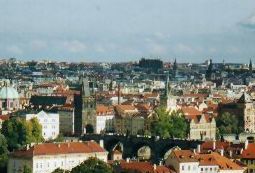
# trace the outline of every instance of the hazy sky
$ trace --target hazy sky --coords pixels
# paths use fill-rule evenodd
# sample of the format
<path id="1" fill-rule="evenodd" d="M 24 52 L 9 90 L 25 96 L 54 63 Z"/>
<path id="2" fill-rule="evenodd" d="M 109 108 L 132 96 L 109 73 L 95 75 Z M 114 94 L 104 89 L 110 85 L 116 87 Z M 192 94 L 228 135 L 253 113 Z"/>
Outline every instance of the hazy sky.
<path id="1" fill-rule="evenodd" d="M 49 59 L 61 61 L 131 61 L 146 57 L 150 58 L 159 57 L 165 61 L 171 61 L 176 57 L 178 62 L 201 62 L 208 58 L 213 58 L 214 61 L 239 62 L 247 63 L 250 58 L 255 59 L 255 0 L 0 0 L 0 57 L 14 57 L 25 60 L 38 59 Z"/>

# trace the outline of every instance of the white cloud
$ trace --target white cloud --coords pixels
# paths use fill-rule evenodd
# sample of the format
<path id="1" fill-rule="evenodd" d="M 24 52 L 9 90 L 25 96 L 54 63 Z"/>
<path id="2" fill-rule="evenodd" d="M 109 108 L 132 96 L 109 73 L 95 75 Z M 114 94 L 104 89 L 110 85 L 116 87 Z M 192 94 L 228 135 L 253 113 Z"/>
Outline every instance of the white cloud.
<path id="1" fill-rule="evenodd" d="M 16 45 L 13 45 L 6 47 L 6 50 L 10 53 L 16 55 L 22 55 L 23 54 L 23 50 L 19 47 Z"/>
<path id="2" fill-rule="evenodd" d="M 155 44 L 157 43 L 153 44 L 150 46 L 150 51 L 152 54 L 161 55 L 166 53 L 167 51 L 167 50 L 166 46 L 159 44 Z"/>
<path id="3" fill-rule="evenodd" d="M 177 44 L 174 48 L 175 51 L 179 53 L 194 53 L 194 49 L 192 47 L 185 44 L 179 43 L 181 44 Z"/>
<path id="4" fill-rule="evenodd" d="M 40 40 L 34 40 L 30 42 L 30 46 L 32 50 L 37 50 L 35 51 L 45 49 L 49 46 L 47 46 L 47 42 Z"/>
<path id="5" fill-rule="evenodd" d="M 87 48 L 86 44 L 84 44 L 84 43 L 77 40 L 72 40 L 70 41 L 65 41 L 63 44 L 64 48 L 70 52 L 76 53 L 81 52 L 86 50 Z"/>
<path id="6" fill-rule="evenodd" d="M 241 25 L 248 28 L 252 28 L 255 29 L 255 14 L 252 15 L 246 19 L 241 22 Z"/>

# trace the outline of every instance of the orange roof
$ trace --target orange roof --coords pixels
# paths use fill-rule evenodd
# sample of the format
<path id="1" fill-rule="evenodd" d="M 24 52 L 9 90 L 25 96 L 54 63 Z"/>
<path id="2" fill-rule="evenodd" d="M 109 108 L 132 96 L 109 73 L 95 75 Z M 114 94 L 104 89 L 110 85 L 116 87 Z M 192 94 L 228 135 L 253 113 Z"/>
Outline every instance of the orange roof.
<path id="1" fill-rule="evenodd" d="M 182 107 L 181 109 L 185 116 L 191 116 L 191 117 L 195 116 L 200 115 L 203 113 L 201 112 L 194 107 L 188 106 L 190 107 Z"/>
<path id="2" fill-rule="evenodd" d="M 195 159 L 195 155 L 194 152 L 193 152 L 189 150 L 173 150 L 173 153 L 176 157 L 179 162 L 199 162 L 197 161 L 199 160 Z"/>
<path id="3" fill-rule="evenodd" d="M 49 143 L 37 144 L 31 147 L 27 150 L 24 149 L 13 152 L 11 155 L 15 157 L 32 157 L 36 155 L 56 155 L 60 154 L 79 153 L 87 153 L 102 152 L 106 152 L 100 145 L 95 142 L 91 141 L 87 141 L 89 142 L 77 142 L 57 143 Z"/>
<path id="4" fill-rule="evenodd" d="M 8 115 L 0 115 L 0 119 L 3 121 L 7 120 L 11 117 Z"/>
<path id="5" fill-rule="evenodd" d="M 243 168 L 237 164 L 233 162 L 229 159 L 215 152 L 213 152 L 209 154 L 200 154 L 196 155 L 196 159 L 198 159 L 200 165 L 218 165 L 220 170 L 242 170 Z"/>
<path id="6" fill-rule="evenodd" d="M 134 106 L 140 111 L 147 111 L 151 110 L 151 107 L 147 104 L 138 104 Z"/>
<path id="7" fill-rule="evenodd" d="M 243 151 L 241 155 L 242 158 L 249 159 L 255 159 L 255 143 L 249 143 L 247 149 L 243 150 Z"/>
<path id="8" fill-rule="evenodd" d="M 114 107 L 118 110 L 124 111 L 128 111 L 132 110 L 132 111 L 137 109 L 132 105 L 117 105 Z"/>
<path id="9" fill-rule="evenodd" d="M 170 171 L 167 167 L 163 166 L 156 166 L 154 170 L 154 166 L 149 162 L 121 162 L 120 165 L 121 169 L 124 170 L 132 170 L 138 173 L 170 173 Z"/>
<path id="10" fill-rule="evenodd" d="M 226 150 L 230 145 L 230 144 L 229 142 L 221 141 L 215 141 L 216 147 L 215 149 L 222 149 Z M 213 145 L 214 141 L 204 141 L 206 142 L 202 143 L 201 148 L 203 150 L 213 150 Z"/>
<path id="11" fill-rule="evenodd" d="M 103 105 L 97 105 L 96 107 L 96 111 L 97 115 L 113 113 L 113 109 L 114 108 Z"/>

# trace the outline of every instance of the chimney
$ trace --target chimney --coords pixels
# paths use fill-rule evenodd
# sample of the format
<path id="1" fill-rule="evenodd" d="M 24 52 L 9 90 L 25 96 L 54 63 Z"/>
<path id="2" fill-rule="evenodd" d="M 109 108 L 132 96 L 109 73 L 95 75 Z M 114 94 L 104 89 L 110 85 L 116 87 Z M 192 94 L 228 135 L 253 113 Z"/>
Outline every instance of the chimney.
<path id="1" fill-rule="evenodd" d="M 26 150 L 29 150 L 30 147 L 28 143 L 26 146 Z"/>
<path id="2" fill-rule="evenodd" d="M 197 146 L 197 153 L 200 153 L 201 151 L 201 145 L 199 143 Z"/>
<path id="3" fill-rule="evenodd" d="M 104 140 L 100 140 L 99 143 L 102 148 L 104 148 Z"/>
<path id="4" fill-rule="evenodd" d="M 153 164 L 153 170 L 155 171 L 157 167 L 157 165 L 155 164 Z"/>
<path id="5" fill-rule="evenodd" d="M 247 149 L 248 147 L 249 142 L 246 138 L 245 143 L 245 148 L 243 149 Z"/>
<path id="6" fill-rule="evenodd" d="M 220 155 L 223 156 L 224 156 L 224 149 L 221 149 L 220 151 Z"/>
<path id="7" fill-rule="evenodd" d="M 240 151 L 240 153 L 241 155 L 243 151 L 243 147 Z"/>
<path id="8" fill-rule="evenodd" d="M 213 140 L 213 151 L 216 150 L 216 140 Z"/>
<path id="9" fill-rule="evenodd" d="M 230 150 L 229 153 L 230 158 L 232 158 L 233 154 L 232 150 Z"/>
<path id="10" fill-rule="evenodd" d="M 60 146 L 62 145 L 58 144 L 58 148 L 62 147 Z"/>
<path id="11" fill-rule="evenodd" d="M 68 141 L 67 145 L 69 149 L 70 147 L 70 143 Z"/>
<path id="12" fill-rule="evenodd" d="M 160 167 L 161 166 L 163 165 L 161 160 L 159 163 Z"/>
<path id="13" fill-rule="evenodd" d="M 129 163 L 130 162 L 130 158 L 126 158 L 126 162 Z"/>

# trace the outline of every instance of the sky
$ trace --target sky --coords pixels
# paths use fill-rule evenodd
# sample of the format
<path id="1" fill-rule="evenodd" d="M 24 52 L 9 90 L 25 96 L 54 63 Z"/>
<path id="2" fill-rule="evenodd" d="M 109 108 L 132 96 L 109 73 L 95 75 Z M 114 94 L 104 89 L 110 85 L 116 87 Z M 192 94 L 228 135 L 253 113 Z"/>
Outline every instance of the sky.
<path id="1" fill-rule="evenodd" d="M 49 60 L 75 62 L 111 62 L 138 61 L 141 57 L 152 58 L 159 58 L 165 61 L 172 61 L 176 58 L 178 62 L 203 62 L 207 59 L 212 58 L 214 62 L 235 62 L 248 63 L 250 59 L 255 60 L 255 0 L 0 0 L 0 58 L 8 58 L 13 57 L 22 60 L 40 60 L 45 59 Z"/>

